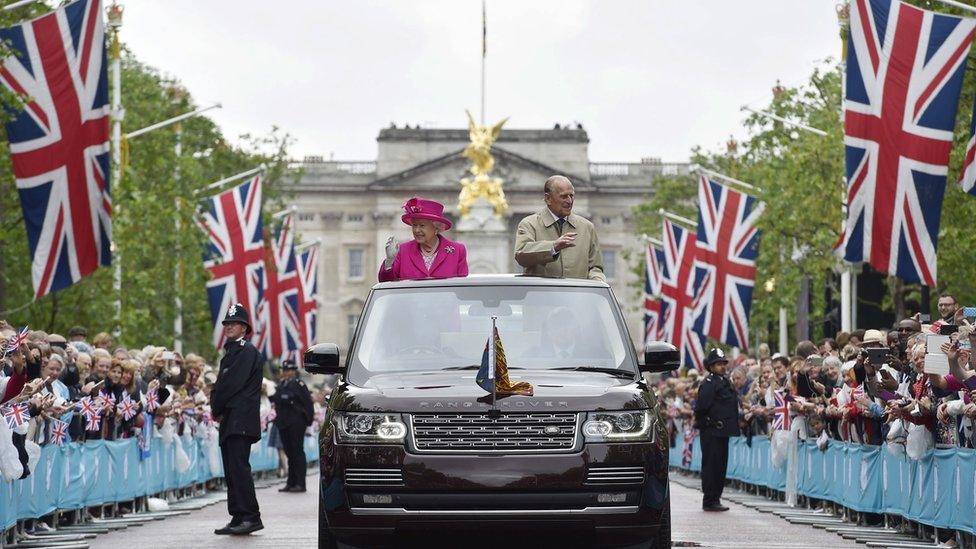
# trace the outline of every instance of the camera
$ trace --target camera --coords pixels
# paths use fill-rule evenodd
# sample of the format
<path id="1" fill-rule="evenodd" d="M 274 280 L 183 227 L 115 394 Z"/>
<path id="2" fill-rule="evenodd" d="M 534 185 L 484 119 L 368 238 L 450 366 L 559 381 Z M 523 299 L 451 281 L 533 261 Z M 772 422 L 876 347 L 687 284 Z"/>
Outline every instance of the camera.
<path id="1" fill-rule="evenodd" d="M 175 360 L 176 357 L 174 352 L 170 351 L 164 351 L 160 357 L 164 360 Z"/>

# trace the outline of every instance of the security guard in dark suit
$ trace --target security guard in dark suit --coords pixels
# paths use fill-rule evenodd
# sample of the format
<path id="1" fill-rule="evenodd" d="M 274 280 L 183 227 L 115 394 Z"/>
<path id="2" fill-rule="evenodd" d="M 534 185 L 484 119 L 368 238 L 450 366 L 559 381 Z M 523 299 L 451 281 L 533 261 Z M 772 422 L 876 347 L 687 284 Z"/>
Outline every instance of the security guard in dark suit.
<path id="1" fill-rule="evenodd" d="M 306 429 L 313 422 L 314 412 L 311 394 L 304 382 L 298 376 L 298 367 L 294 361 L 284 360 L 281 366 L 281 378 L 275 394 L 269 399 L 274 403 L 276 412 L 275 421 L 288 462 L 288 478 L 285 486 L 278 492 L 306 492 L 305 482 L 307 465 L 303 442 Z"/>
<path id="2" fill-rule="evenodd" d="M 710 373 L 700 385 L 695 406 L 695 415 L 696 427 L 699 431 L 702 455 L 701 474 L 703 494 L 703 511 L 725 511 L 729 508 L 721 505 L 720 499 L 725 483 L 728 458 L 729 437 L 740 436 L 738 395 L 725 373 L 729 362 L 720 348 L 711 349 L 704 366 Z"/>
<path id="3" fill-rule="evenodd" d="M 261 439 L 259 412 L 263 370 L 260 354 L 249 340 L 252 330 L 247 310 L 239 303 L 230 307 L 223 321 L 225 342 L 217 379 L 212 389 L 211 400 L 212 415 L 219 423 L 219 441 L 228 493 L 227 505 L 232 519 L 225 527 L 215 530 L 216 534 L 244 535 L 263 529 L 249 461 L 251 445 Z"/>

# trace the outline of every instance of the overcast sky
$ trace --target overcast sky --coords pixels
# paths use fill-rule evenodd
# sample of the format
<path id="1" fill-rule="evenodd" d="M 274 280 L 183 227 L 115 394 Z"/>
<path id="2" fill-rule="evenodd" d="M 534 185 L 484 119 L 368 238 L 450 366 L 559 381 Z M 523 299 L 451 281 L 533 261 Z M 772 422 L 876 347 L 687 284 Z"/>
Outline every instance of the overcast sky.
<path id="1" fill-rule="evenodd" d="M 511 128 L 551 128 L 554 123 L 581 122 L 589 132 L 591 161 L 636 161 L 648 155 L 668 161 L 686 161 L 694 144 L 716 149 L 732 134 L 741 135 L 742 104 L 765 104 L 777 78 L 788 86 L 803 83 L 820 60 L 839 54 L 838 26 L 832 0 L 488 0 L 488 122 L 508 116 Z M 141 60 L 181 80 L 201 105 L 219 101 L 225 106 L 211 115 L 228 136 L 267 132 L 274 125 L 298 139 L 291 152 L 298 159 L 310 153 L 345 160 L 375 160 L 377 133 L 391 123 L 443 127 L 463 127 L 467 107 L 477 116 L 480 100 L 481 0 L 125 0 L 123 39 Z"/>

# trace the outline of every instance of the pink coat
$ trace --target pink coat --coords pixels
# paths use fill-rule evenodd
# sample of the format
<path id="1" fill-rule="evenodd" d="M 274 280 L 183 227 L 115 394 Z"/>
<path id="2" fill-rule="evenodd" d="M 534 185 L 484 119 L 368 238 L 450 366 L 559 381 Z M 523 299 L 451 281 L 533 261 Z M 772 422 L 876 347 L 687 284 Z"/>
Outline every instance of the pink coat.
<path id="1" fill-rule="evenodd" d="M 426 270 L 419 244 L 414 240 L 400 244 L 398 252 L 390 269 L 385 269 L 382 261 L 377 275 L 380 282 L 415 279 L 436 278 L 463 277 L 468 275 L 468 266 L 466 260 L 466 250 L 464 245 L 440 236 L 439 247 L 429 272 Z"/>

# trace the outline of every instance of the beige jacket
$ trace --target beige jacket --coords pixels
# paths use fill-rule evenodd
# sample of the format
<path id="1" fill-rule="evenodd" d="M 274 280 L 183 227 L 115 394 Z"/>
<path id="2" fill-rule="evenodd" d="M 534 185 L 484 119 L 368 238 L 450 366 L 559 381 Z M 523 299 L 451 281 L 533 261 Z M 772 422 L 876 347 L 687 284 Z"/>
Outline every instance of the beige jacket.
<path id="1" fill-rule="evenodd" d="M 525 274 L 549 277 L 578 278 L 606 281 L 603 271 L 601 252 L 597 234 L 592 223 L 579 215 L 571 214 L 567 217 L 562 232 L 577 232 L 575 246 L 562 249 L 558 254 L 553 254 L 554 241 L 561 235 L 550 209 L 546 208 L 539 212 L 525 217 L 518 225 L 515 243 L 515 261 L 525 268 Z"/>

